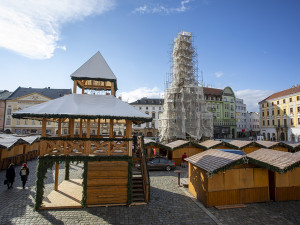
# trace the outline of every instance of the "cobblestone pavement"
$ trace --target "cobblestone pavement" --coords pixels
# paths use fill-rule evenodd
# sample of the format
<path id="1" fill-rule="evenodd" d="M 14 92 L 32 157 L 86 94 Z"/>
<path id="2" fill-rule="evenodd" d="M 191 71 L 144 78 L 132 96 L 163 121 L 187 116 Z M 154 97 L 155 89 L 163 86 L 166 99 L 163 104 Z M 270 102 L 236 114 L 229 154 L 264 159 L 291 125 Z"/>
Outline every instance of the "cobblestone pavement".
<path id="1" fill-rule="evenodd" d="M 125 207 L 100 207 L 81 209 L 47 210 L 33 211 L 35 192 L 35 169 L 37 160 L 27 162 L 31 173 L 27 185 L 30 188 L 22 189 L 21 181 L 19 176 L 16 177 L 13 189 L 7 190 L 7 187 L 2 184 L 5 177 L 5 171 L 0 171 L 0 224 L 104 224 L 143 224 L 147 225 L 168 224 L 216 224 L 208 214 L 195 204 L 193 200 L 185 195 L 177 185 L 177 175 L 172 171 L 153 171 L 150 173 L 151 181 L 151 200 L 149 205 Z M 247 208 L 237 209 L 218 210 L 214 208 L 207 209 L 223 224 L 300 224 L 300 201 L 290 201 L 292 202 L 273 203 L 247 204 Z M 47 178 L 45 182 L 45 195 L 49 194 L 53 188 L 53 184 L 54 170 L 47 173 Z M 81 178 L 82 170 L 82 165 L 76 165 L 72 164 L 70 171 L 70 178 Z M 64 179 L 64 166 L 60 165 L 59 183 Z M 187 177 L 187 172 L 184 172 L 183 177 Z M 18 175 L 19 165 L 16 169 Z"/>

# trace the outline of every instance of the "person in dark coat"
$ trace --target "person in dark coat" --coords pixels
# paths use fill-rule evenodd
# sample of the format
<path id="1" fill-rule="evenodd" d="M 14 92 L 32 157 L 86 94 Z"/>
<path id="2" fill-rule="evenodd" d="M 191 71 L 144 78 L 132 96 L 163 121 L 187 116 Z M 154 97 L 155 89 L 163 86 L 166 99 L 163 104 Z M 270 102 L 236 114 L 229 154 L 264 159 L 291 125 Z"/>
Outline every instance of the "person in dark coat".
<path id="1" fill-rule="evenodd" d="M 8 189 L 12 188 L 13 186 L 14 181 L 15 177 L 15 168 L 13 163 L 11 163 L 7 169 L 6 172 L 7 185 Z"/>
<path id="2" fill-rule="evenodd" d="M 26 163 L 24 163 L 23 166 L 20 171 L 21 180 L 22 180 L 23 189 L 25 189 L 25 186 L 28 178 L 29 172 L 29 170 Z"/>

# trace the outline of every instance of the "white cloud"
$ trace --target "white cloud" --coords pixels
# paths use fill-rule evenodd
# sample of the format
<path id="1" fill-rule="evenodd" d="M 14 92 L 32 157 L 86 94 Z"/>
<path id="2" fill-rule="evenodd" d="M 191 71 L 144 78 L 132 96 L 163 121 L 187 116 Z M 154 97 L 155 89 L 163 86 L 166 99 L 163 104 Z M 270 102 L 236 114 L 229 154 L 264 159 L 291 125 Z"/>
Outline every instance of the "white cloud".
<path id="1" fill-rule="evenodd" d="M 121 92 L 117 95 L 122 97 L 122 100 L 130 103 L 135 101 L 144 97 L 151 98 L 163 98 L 163 96 L 164 92 L 160 91 L 160 89 L 156 87 L 155 87 L 151 89 L 146 87 L 142 87 L 132 91 L 126 92 Z"/>
<path id="2" fill-rule="evenodd" d="M 100 14 L 112 9 L 115 5 L 114 0 L 41 0 L 1 0 L 0 5 L 0 47 L 8 49 L 30 58 L 39 59 L 45 59 L 50 58 L 53 56 L 55 49 L 59 48 L 66 51 L 66 46 L 59 46 L 57 42 L 60 40 L 60 32 L 62 25 L 68 22 L 73 22 L 77 20 L 82 20 L 84 17 L 96 14 Z"/>
<path id="3" fill-rule="evenodd" d="M 257 112 L 259 111 L 258 102 L 262 101 L 264 99 L 274 93 L 274 91 L 268 90 L 260 90 L 247 89 L 243 90 L 235 91 L 235 94 L 237 98 L 239 98 L 243 99 L 245 104 L 246 104 L 247 111 L 252 112 Z"/>
<path id="4" fill-rule="evenodd" d="M 184 12 L 188 9 L 187 5 L 189 4 L 191 0 L 181 0 L 179 6 L 175 7 L 170 7 L 158 4 L 150 4 L 138 7 L 139 8 L 134 9 L 133 13 L 138 13 L 142 14 L 149 13 L 156 14 L 154 13 L 167 14 Z"/>
<path id="5" fill-rule="evenodd" d="M 222 76 L 223 76 L 223 72 L 219 71 L 217 72 L 215 72 L 216 77 L 219 78 Z"/>

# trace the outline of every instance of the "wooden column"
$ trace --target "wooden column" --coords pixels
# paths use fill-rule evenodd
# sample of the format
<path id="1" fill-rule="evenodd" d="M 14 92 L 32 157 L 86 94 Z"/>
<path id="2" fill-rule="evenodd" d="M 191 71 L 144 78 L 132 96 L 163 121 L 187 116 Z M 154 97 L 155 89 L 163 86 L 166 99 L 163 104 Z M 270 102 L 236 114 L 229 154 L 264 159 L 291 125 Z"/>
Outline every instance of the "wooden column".
<path id="1" fill-rule="evenodd" d="M 112 119 L 110 119 L 109 135 L 109 138 L 114 138 L 113 130 L 114 120 Z"/>
<path id="2" fill-rule="evenodd" d="M 69 121 L 69 133 L 70 137 L 74 137 L 74 119 L 70 118 Z"/>
<path id="3" fill-rule="evenodd" d="M 57 191 L 58 191 L 58 183 L 59 169 L 59 164 L 60 163 L 56 162 L 55 167 L 55 179 L 54 190 Z"/>
<path id="4" fill-rule="evenodd" d="M 83 126 L 83 121 L 84 120 L 80 119 L 80 124 L 79 137 L 82 138 Z"/>
<path id="5" fill-rule="evenodd" d="M 128 120 L 126 120 L 126 138 L 132 138 L 132 121 Z M 128 141 L 128 155 L 131 156 L 132 156 L 132 141 Z"/>
<path id="6" fill-rule="evenodd" d="M 115 96 L 115 87 L 114 82 L 111 82 L 111 95 Z"/>
<path id="7" fill-rule="evenodd" d="M 47 143 L 46 140 L 41 140 L 40 147 L 40 155 L 42 156 L 46 154 L 47 147 Z M 46 137 L 46 132 L 47 120 L 48 119 L 44 118 L 42 120 L 42 128 L 41 137 Z"/>
<path id="8" fill-rule="evenodd" d="M 91 146 L 91 141 L 89 140 L 87 141 L 85 143 L 85 151 L 84 151 L 86 155 L 89 155 L 90 154 Z M 90 139 L 88 138 L 90 138 L 90 119 L 87 119 L 86 128 L 87 129 L 86 132 L 86 138 Z"/>
<path id="9" fill-rule="evenodd" d="M 74 80 L 73 93 L 76 94 L 77 92 L 77 80 Z"/>
<path id="10" fill-rule="evenodd" d="M 98 120 L 98 125 L 97 134 L 99 138 L 100 136 L 100 117 Z"/>
<path id="11" fill-rule="evenodd" d="M 58 119 L 58 132 L 57 136 L 60 137 L 61 135 L 61 131 L 62 119 Z"/>

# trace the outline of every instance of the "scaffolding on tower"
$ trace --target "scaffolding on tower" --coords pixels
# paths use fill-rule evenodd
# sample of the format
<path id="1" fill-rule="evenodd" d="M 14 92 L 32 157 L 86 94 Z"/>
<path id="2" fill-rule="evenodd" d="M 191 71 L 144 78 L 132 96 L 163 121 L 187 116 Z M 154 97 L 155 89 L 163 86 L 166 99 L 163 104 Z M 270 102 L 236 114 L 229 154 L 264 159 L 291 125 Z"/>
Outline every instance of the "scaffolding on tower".
<path id="1" fill-rule="evenodd" d="M 167 75 L 165 84 L 164 105 L 164 111 L 160 121 L 159 129 L 160 133 L 160 140 L 165 143 L 179 139 L 192 139 L 199 140 L 203 137 L 209 138 L 213 136 L 213 118 L 212 113 L 206 111 L 203 88 L 199 86 L 198 77 L 198 69 L 197 54 L 193 44 L 193 38 L 191 33 L 182 31 L 178 35 L 174 40 L 172 47 L 171 57 L 171 64 L 170 73 Z"/>

